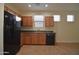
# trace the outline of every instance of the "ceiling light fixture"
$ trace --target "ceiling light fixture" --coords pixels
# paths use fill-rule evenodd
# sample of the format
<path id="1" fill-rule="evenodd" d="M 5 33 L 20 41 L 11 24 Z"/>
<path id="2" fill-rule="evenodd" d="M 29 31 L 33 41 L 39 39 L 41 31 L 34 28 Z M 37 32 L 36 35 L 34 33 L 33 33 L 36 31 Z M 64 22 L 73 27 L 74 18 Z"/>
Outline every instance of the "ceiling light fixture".
<path id="1" fill-rule="evenodd" d="M 46 5 L 45 3 L 45 7 L 48 7 L 47 3 Z"/>
<path id="2" fill-rule="evenodd" d="M 28 4 L 28 7 L 48 7 L 48 4 L 45 4 L 38 3 L 34 4 Z"/>
<path id="3" fill-rule="evenodd" d="M 28 6 L 29 7 L 31 7 L 30 3 Z"/>

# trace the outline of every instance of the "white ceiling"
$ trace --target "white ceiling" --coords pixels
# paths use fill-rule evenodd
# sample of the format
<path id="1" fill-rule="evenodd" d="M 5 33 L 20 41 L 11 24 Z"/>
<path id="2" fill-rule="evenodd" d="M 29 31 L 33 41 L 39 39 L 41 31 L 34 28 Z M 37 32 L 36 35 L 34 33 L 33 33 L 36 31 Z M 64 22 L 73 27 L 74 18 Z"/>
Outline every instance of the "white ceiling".
<path id="1" fill-rule="evenodd" d="M 28 7 L 28 4 L 31 4 L 29 3 L 9 3 L 5 4 L 6 6 L 14 8 L 20 12 L 20 13 L 31 12 L 32 11 L 36 12 L 43 11 L 41 12 L 46 11 L 46 12 L 51 11 L 66 11 L 64 10 L 70 11 L 74 11 L 72 10 L 78 11 L 79 9 L 79 4 L 77 3 L 48 3 L 48 7 L 43 7 L 39 6 L 40 3 L 33 3 L 32 4 L 31 2 L 32 7 Z M 45 3 L 41 3 L 42 6 L 42 4 L 43 4 Z M 46 4 L 47 4 L 47 3 L 46 2 Z"/>

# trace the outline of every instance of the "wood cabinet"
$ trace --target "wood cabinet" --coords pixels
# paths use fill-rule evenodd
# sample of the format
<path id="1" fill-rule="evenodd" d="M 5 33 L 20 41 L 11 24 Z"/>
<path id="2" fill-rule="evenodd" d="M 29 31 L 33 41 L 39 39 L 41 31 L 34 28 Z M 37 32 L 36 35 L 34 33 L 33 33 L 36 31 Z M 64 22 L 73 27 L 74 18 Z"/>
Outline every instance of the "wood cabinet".
<path id="1" fill-rule="evenodd" d="M 37 44 L 35 45 L 40 44 L 46 44 L 46 34 L 43 32 L 22 32 L 21 35 L 21 41 L 23 45 L 28 44 Z"/>
<path id="2" fill-rule="evenodd" d="M 26 27 L 33 27 L 33 23 L 32 16 L 23 16 L 22 19 L 22 23 L 23 21 L 22 25 Z"/>
<path id="3" fill-rule="evenodd" d="M 54 25 L 54 21 L 52 16 L 45 16 L 45 27 L 53 27 Z"/>
<path id="4" fill-rule="evenodd" d="M 22 16 L 22 23 L 23 21 L 22 25 L 26 27 L 33 27 L 33 21 L 32 16 Z M 52 16 L 45 16 L 45 27 L 53 27 L 54 25 L 54 21 Z"/>
<path id="5" fill-rule="evenodd" d="M 36 32 L 32 32 L 32 37 L 31 35 L 32 39 L 32 44 L 38 44 L 38 40 L 37 33 Z"/>
<path id="6" fill-rule="evenodd" d="M 21 45 L 23 45 L 23 43 L 24 37 L 23 32 L 21 32 Z"/>
<path id="7" fill-rule="evenodd" d="M 24 42 L 23 40 L 24 43 L 22 44 L 31 44 L 31 32 L 25 32 L 24 35 Z"/>
<path id="8" fill-rule="evenodd" d="M 31 37 L 31 32 L 22 32 L 21 35 L 22 46 L 24 44 L 31 44 L 31 40 L 32 42 Z"/>
<path id="9" fill-rule="evenodd" d="M 46 40 L 46 34 L 43 32 L 34 32 L 36 33 L 32 33 L 32 44 L 45 44 Z"/>
<path id="10" fill-rule="evenodd" d="M 46 44 L 46 36 L 45 32 L 39 32 L 37 36 L 38 38 L 38 44 Z"/>

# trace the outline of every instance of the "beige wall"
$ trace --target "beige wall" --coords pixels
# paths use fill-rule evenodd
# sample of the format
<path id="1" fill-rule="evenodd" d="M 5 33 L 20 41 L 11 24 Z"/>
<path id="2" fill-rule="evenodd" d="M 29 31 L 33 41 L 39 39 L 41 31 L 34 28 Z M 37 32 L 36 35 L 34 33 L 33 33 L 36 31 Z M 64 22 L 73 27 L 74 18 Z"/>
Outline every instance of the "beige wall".
<path id="1" fill-rule="evenodd" d="M 52 15 L 57 14 L 61 15 L 61 21 L 56 23 L 55 21 L 55 26 L 49 29 L 52 29 L 55 33 L 56 31 L 56 42 L 79 42 L 79 11 L 77 10 L 78 8 L 77 9 L 75 5 L 75 7 L 76 9 L 72 8 L 71 10 L 67 9 L 69 10 L 65 9 L 67 10 L 59 9 L 59 11 L 57 10 L 58 11 L 54 10 L 51 12 L 45 11 L 47 12 L 43 11 L 45 12 L 26 12 L 21 14 L 22 16 L 35 15 Z M 75 15 L 75 22 L 70 23 L 66 22 L 66 16 L 67 14 L 71 14 Z M 17 13 L 18 10 L 13 9 L 16 11 Z M 14 7 L 10 7 L 12 10 L 13 8 Z M 73 9 L 73 10 L 72 11 L 72 9 Z"/>
<path id="2" fill-rule="evenodd" d="M 4 8 L 4 4 L 1 4 L 0 2 L 0 55 L 4 53 L 2 53 L 3 51 L 3 14 Z"/>
<path id="3" fill-rule="evenodd" d="M 74 11 L 70 12 L 66 11 L 67 12 L 61 12 L 61 17 L 62 15 L 61 19 L 62 21 L 58 23 L 55 23 L 54 30 L 55 31 L 56 31 L 57 38 L 56 36 L 57 43 L 58 42 L 79 42 L 79 25 L 78 27 L 79 23 L 79 12 Z M 67 14 L 71 14 L 75 15 L 75 22 L 70 23 L 66 22 L 66 16 Z"/>
<path id="4" fill-rule="evenodd" d="M 52 29 L 55 33 L 56 31 L 56 42 L 73 42 L 71 43 L 79 42 L 79 12 L 77 11 L 72 11 L 66 10 L 68 11 L 60 11 L 46 12 L 29 12 L 23 15 L 25 16 L 26 14 L 26 16 L 29 15 L 37 15 L 35 14 L 39 15 L 37 14 L 44 15 L 55 15 L 56 14 L 61 15 L 61 21 L 59 22 L 55 22 L 55 26 L 49 29 Z M 69 23 L 66 21 L 66 15 L 68 15 L 69 14 L 73 14 L 75 17 L 75 22 Z"/>

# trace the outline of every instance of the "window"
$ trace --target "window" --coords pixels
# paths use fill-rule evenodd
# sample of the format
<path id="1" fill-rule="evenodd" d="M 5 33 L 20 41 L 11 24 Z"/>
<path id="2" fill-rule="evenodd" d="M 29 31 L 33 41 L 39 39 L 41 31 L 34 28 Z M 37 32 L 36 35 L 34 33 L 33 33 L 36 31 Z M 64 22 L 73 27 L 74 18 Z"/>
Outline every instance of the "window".
<path id="1" fill-rule="evenodd" d="M 43 27 L 43 25 L 44 25 L 42 21 L 36 21 L 35 23 L 35 27 Z"/>
<path id="2" fill-rule="evenodd" d="M 44 16 L 40 15 L 35 15 L 34 18 L 34 27 L 44 27 Z"/>
<path id="3" fill-rule="evenodd" d="M 73 22 L 74 20 L 74 15 L 67 15 L 67 22 Z"/>
<path id="4" fill-rule="evenodd" d="M 17 16 L 16 17 L 16 21 L 21 21 L 21 18 Z"/>
<path id="5" fill-rule="evenodd" d="M 55 22 L 59 22 L 60 20 L 60 15 L 53 15 L 54 19 Z"/>

